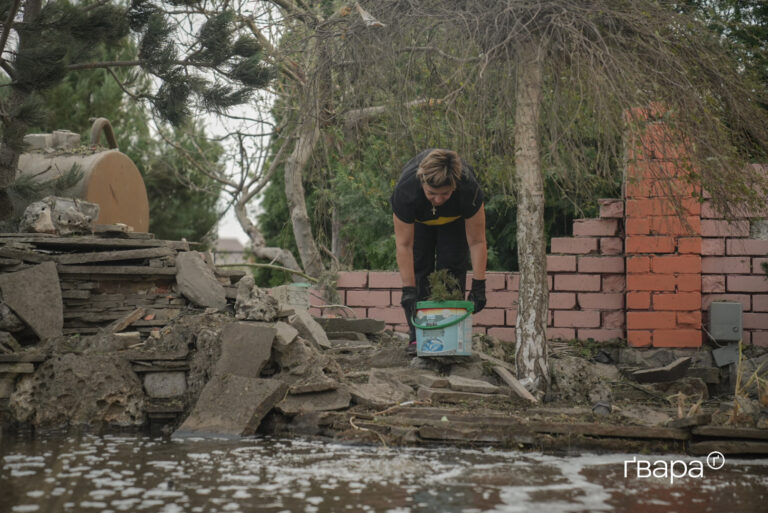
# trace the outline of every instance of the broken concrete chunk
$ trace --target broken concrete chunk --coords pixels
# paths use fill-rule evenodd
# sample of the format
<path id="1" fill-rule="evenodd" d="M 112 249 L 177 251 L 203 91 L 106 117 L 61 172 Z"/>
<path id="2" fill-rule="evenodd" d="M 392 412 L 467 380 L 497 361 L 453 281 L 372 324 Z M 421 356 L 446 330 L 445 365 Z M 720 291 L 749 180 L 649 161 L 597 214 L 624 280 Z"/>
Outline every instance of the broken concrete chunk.
<path id="1" fill-rule="evenodd" d="M 62 335 L 63 321 L 63 305 L 58 275 L 55 262 L 46 262 L 34 267 L 17 272 L 0 275 L 0 289 L 4 302 L 42 339 L 58 336 Z"/>
<path id="2" fill-rule="evenodd" d="M 13 311 L 10 307 L 0 300 L 0 330 L 10 332 L 17 332 L 24 329 L 25 325 Z"/>
<path id="3" fill-rule="evenodd" d="M 316 373 L 313 373 L 290 386 L 289 393 L 295 395 L 322 392 L 332 390 L 336 390 L 339 386 L 338 382 L 326 376 L 320 372 Z"/>
<path id="4" fill-rule="evenodd" d="M 79 199 L 48 196 L 42 200 L 30 204 L 25 210 L 19 226 L 19 232 L 44 233 L 63 235 L 80 234 L 89 234 L 93 233 L 95 222 L 99 214 L 99 205 Z"/>
<path id="5" fill-rule="evenodd" d="M 284 396 L 288 386 L 276 380 L 253 378 L 226 374 L 213 376 L 203 390 L 192 412 L 177 431 L 172 434 L 173 438 L 196 437 L 236 437 L 253 435 L 264 417 Z"/>
<path id="6" fill-rule="evenodd" d="M 386 408 L 410 400 L 413 394 L 411 393 L 406 393 L 401 389 L 392 384 L 386 383 L 375 384 L 367 383 L 369 384 L 350 385 L 349 390 L 355 403 L 364 406 L 376 408 Z"/>
<path id="7" fill-rule="evenodd" d="M 655 383 L 673 381 L 681 378 L 685 376 L 686 372 L 692 361 L 691 357 L 683 357 L 677 359 L 665 366 L 648 369 L 637 370 L 630 374 L 638 383 Z"/>
<path id="8" fill-rule="evenodd" d="M 249 322 L 232 322 L 223 327 L 221 334 L 222 346 L 221 355 L 215 367 L 215 374 L 232 374 L 245 377 L 257 378 L 271 357 L 272 344 L 277 330 L 273 327 Z"/>
<path id="9" fill-rule="evenodd" d="M 278 320 L 274 325 L 276 332 L 274 343 L 276 348 L 284 349 L 295 340 L 298 335 L 298 330 L 289 324 Z"/>
<path id="10" fill-rule="evenodd" d="M 272 322 L 278 317 L 279 309 L 279 305 L 277 301 L 265 291 L 255 285 L 253 277 L 248 275 L 240 279 L 238 283 L 235 307 L 236 318 L 240 320 L 263 321 Z"/>
<path id="11" fill-rule="evenodd" d="M 399 377 L 395 373 L 384 370 L 376 369 L 372 369 L 369 374 L 369 384 L 376 386 L 388 387 L 399 392 L 405 397 L 410 397 L 413 393 L 413 389 L 409 386 L 403 383 Z"/>
<path id="12" fill-rule="evenodd" d="M 291 395 L 286 396 L 276 407 L 279 411 L 287 415 L 297 415 L 295 414 L 317 411 L 329 411 L 345 409 L 349 406 L 351 399 L 350 392 L 344 388 L 340 388 L 335 390 L 309 394 Z"/>
<path id="13" fill-rule="evenodd" d="M 306 310 L 297 310 L 289 319 L 290 324 L 296 328 L 301 335 L 310 342 L 321 348 L 330 349 L 332 346 L 323 328 Z"/>
<path id="14" fill-rule="evenodd" d="M 185 372 L 151 372 L 145 374 L 143 382 L 145 391 L 150 398 L 164 398 L 177 397 L 183 395 L 186 390 L 186 383 Z"/>
<path id="15" fill-rule="evenodd" d="M 501 388 L 483 381 L 466 378 L 459 376 L 452 375 L 447 378 L 449 386 L 451 390 L 475 393 L 484 393 L 488 394 L 501 393 Z"/>
<path id="16" fill-rule="evenodd" d="M 23 349 L 10 332 L 0 331 L 0 354 L 7 353 L 14 353 L 19 352 Z"/>
<path id="17" fill-rule="evenodd" d="M 215 308 L 219 310 L 225 308 L 227 303 L 224 288 L 197 252 L 180 252 L 176 258 L 177 269 L 176 274 L 176 281 L 181 294 L 195 304 L 202 307 Z"/>

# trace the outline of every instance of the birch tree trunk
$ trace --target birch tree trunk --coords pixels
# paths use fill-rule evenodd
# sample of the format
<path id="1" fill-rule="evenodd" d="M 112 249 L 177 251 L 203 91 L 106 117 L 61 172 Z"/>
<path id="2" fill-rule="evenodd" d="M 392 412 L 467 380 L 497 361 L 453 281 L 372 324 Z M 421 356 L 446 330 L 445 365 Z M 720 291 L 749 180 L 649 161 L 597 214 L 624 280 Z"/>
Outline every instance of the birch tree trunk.
<path id="1" fill-rule="evenodd" d="M 544 196 L 543 181 L 540 165 L 539 136 L 539 118 L 542 83 L 542 69 L 539 45 L 535 40 L 523 43 L 518 49 L 518 65 L 515 131 L 515 149 L 516 183 L 518 195 L 517 222 L 517 239 L 520 274 L 519 299 L 516 327 L 516 367 L 518 379 L 530 378 L 536 390 L 545 391 L 549 384 L 549 373 L 546 343 L 546 330 L 548 311 L 548 292 L 546 270 L 546 245 L 544 221 Z"/>
<path id="2" fill-rule="evenodd" d="M 240 225 L 251 240 L 251 249 L 256 257 L 280 263 L 284 267 L 298 271 L 302 271 L 293 254 L 288 250 L 278 247 L 268 247 L 262 234 L 257 225 L 248 218 L 245 205 L 241 202 L 235 203 L 235 213 Z M 293 274 L 295 281 L 300 281 L 300 278 Z"/>

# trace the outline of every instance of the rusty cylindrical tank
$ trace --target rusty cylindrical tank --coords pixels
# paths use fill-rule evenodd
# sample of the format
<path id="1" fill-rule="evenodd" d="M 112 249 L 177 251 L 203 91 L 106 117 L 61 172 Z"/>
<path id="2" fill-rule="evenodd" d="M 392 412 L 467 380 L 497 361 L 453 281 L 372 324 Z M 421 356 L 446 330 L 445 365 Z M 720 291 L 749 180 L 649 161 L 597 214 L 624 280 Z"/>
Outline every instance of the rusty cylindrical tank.
<path id="1" fill-rule="evenodd" d="M 76 198 L 99 204 L 100 212 L 96 224 L 113 224 L 122 223 L 131 227 L 137 232 L 147 232 L 149 228 L 149 206 L 145 184 L 138 169 L 132 160 L 118 150 L 111 127 L 106 119 L 100 118 L 94 124 L 91 136 L 91 145 L 97 145 L 102 129 L 106 134 L 111 149 L 103 149 L 79 147 L 79 135 L 66 132 L 55 132 L 51 134 L 36 134 L 24 142 L 30 142 L 33 149 L 20 155 L 18 177 L 27 176 L 38 182 L 60 179 L 74 168 L 82 175 L 75 184 L 58 195 Z"/>

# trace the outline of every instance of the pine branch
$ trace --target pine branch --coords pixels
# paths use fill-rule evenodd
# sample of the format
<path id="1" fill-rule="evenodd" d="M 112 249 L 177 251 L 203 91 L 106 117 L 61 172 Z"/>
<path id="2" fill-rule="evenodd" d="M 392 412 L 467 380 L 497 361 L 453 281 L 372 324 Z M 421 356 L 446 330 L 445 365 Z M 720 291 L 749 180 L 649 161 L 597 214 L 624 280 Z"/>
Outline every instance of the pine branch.
<path id="1" fill-rule="evenodd" d="M 106 68 L 119 67 L 131 67 L 140 66 L 145 62 L 140 60 L 134 60 L 132 61 L 112 61 L 98 62 L 75 64 L 66 66 L 65 69 L 69 71 Z M 183 63 L 175 63 L 179 65 Z"/>
<path id="2" fill-rule="evenodd" d="M 13 6 L 11 8 L 9 12 L 8 17 L 3 27 L 3 31 L 0 37 L 0 56 L 5 48 L 11 29 L 13 21 L 17 13 L 20 6 L 21 0 L 14 0 Z M 13 75 L 11 78 L 13 79 Z"/>

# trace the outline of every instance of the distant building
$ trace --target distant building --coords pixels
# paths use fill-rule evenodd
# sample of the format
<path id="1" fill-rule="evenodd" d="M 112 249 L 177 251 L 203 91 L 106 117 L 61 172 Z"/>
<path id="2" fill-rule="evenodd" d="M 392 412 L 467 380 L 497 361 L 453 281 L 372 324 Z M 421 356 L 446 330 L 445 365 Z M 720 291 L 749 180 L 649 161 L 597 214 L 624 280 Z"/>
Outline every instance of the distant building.
<path id="1" fill-rule="evenodd" d="M 239 240 L 234 238 L 219 238 L 214 245 L 214 256 L 215 264 L 219 265 L 226 264 L 238 264 L 246 262 L 245 248 Z"/>

